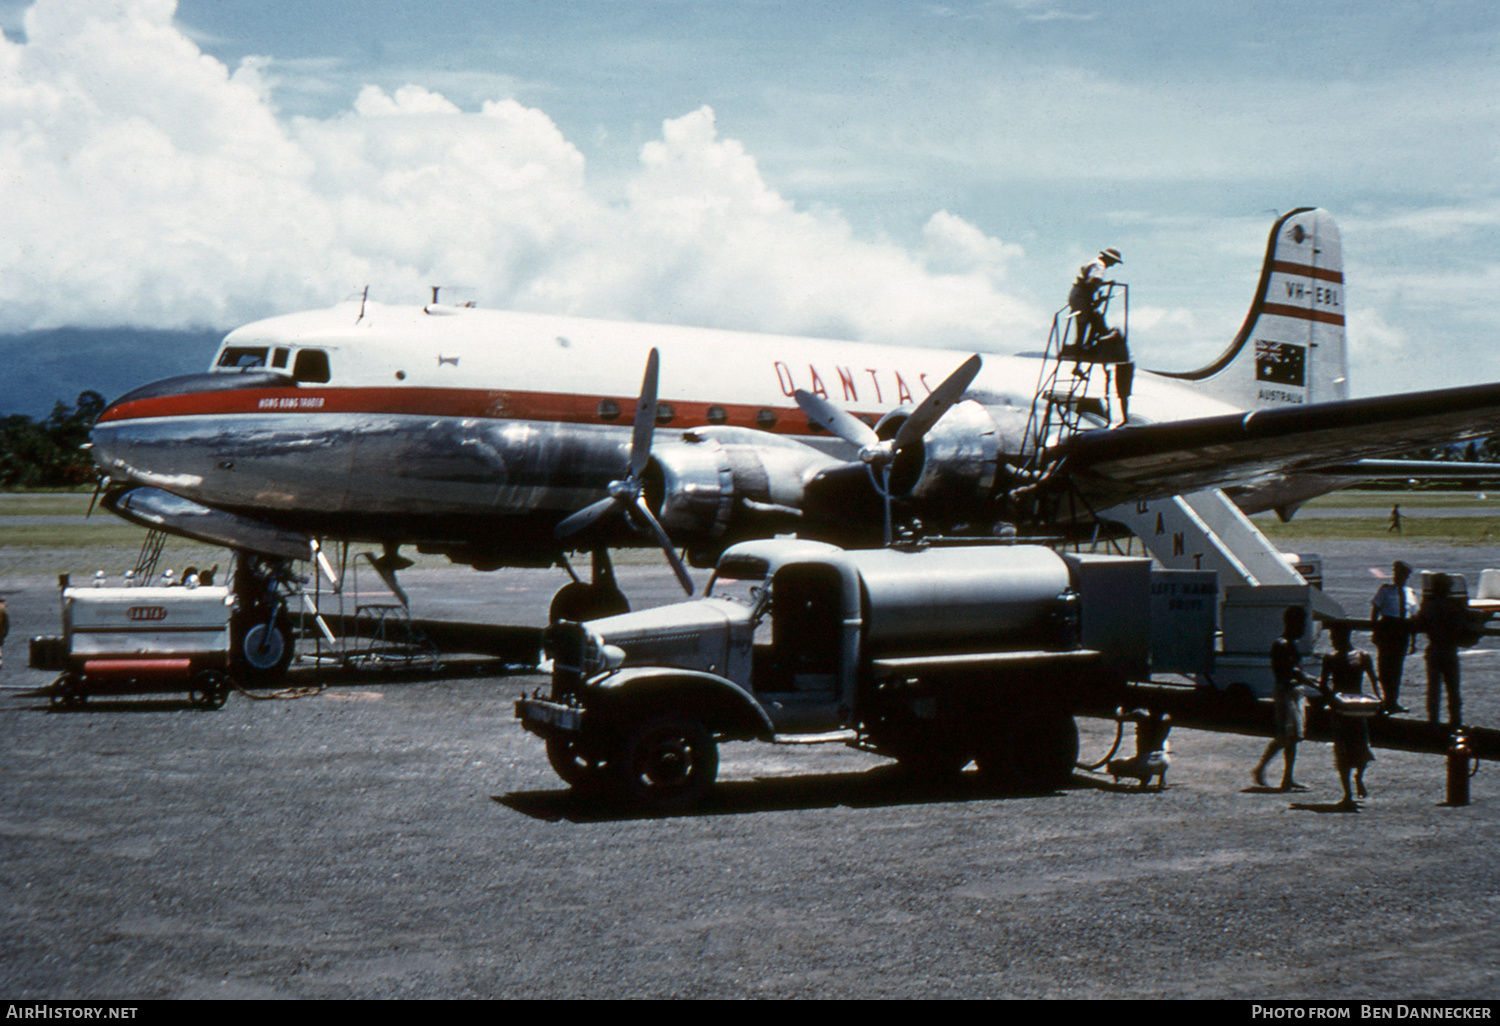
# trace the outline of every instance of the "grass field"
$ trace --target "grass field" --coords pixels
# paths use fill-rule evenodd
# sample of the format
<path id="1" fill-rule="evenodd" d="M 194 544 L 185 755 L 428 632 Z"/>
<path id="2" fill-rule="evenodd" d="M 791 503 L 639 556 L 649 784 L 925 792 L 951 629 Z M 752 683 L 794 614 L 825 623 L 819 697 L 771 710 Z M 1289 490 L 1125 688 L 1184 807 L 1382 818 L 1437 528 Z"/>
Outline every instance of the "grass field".
<path id="1" fill-rule="evenodd" d="M 1273 513 L 1254 516 L 1254 524 L 1278 545 L 1290 549 L 1321 540 L 1388 538 L 1388 512 L 1394 503 L 1403 507 L 1403 539 L 1418 543 L 1480 545 L 1500 543 L 1500 496 L 1466 491 L 1342 491 L 1316 499 L 1303 508 L 1307 511 L 1336 510 L 1347 514 L 1334 517 L 1298 516 L 1285 525 Z M 0 574 L 47 573 L 65 570 L 76 573 L 103 569 L 114 575 L 133 565 L 146 532 L 99 510 L 85 518 L 93 497 L 91 490 L 73 492 L 0 493 Z M 223 561 L 223 550 L 174 539 L 164 552 L 162 566 L 207 565 Z M 615 558 L 623 564 L 651 562 L 661 557 L 652 550 L 622 551 Z M 446 559 L 407 552 L 421 565 L 444 566 Z M 90 567 L 59 567 L 59 553 L 69 552 L 68 562 L 87 561 Z M 1496 516 L 1474 515 L 1492 503 Z"/>

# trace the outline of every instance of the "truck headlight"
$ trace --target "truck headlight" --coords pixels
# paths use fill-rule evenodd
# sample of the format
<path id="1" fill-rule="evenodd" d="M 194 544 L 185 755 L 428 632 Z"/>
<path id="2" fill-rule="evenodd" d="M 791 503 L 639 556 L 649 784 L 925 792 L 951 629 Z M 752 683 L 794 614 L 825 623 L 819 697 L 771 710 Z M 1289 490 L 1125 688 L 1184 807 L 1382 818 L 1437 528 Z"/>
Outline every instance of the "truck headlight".
<path id="1" fill-rule="evenodd" d="M 606 643 L 601 636 L 584 624 L 567 621 L 550 626 L 544 633 L 543 651 L 553 661 L 554 681 L 578 682 L 618 668 L 623 664 L 626 654 L 621 648 Z"/>

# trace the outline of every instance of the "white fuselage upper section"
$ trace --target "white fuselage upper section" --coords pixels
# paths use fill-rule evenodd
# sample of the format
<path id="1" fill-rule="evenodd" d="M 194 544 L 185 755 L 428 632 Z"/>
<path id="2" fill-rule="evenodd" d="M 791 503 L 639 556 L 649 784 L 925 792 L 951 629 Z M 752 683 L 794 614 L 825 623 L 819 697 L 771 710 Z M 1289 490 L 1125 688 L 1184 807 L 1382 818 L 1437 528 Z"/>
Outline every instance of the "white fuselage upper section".
<path id="1" fill-rule="evenodd" d="M 700 406 L 719 406 L 732 424 L 747 416 L 746 427 L 774 427 L 759 411 L 771 410 L 778 433 L 809 434 L 792 395 L 800 387 L 858 414 L 875 417 L 920 401 L 971 353 L 938 349 L 891 346 L 701 328 L 592 320 L 572 317 L 451 307 L 403 307 L 351 303 L 324 310 L 275 317 L 241 327 L 227 337 L 221 352 L 265 349 L 263 368 L 269 369 L 277 347 L 292 351 L 281 363 L 289 368 L 300 348 L 315 348 L 327 353 L 330 389 L 490 390 L 536 398 L 537 410 L 494 410 L 495 414 L 538 418 L 544 406 L 566 419 L 587 419 L 600 398 L 612 397 L 624 407 L 619 417 L 626 424 L 650 349 L 661 351 L 659 398 L 683 415 L 662 424 L 675 427 L 704 423 L 690 412 Z M 1130 407 L 1133 420 L 1160 422 L 1237 412 L 1240 408 L 1209 397 L 1189 385 L 1145 373 L 1137 375 Z M 988 355 L 968 394 L 984 403 L 1028 408 L 1035 397 L 1043 364 L 1038 358 Z M 1104 399 L 1105 375 L 1090 383 L 1090 393 Z"/>

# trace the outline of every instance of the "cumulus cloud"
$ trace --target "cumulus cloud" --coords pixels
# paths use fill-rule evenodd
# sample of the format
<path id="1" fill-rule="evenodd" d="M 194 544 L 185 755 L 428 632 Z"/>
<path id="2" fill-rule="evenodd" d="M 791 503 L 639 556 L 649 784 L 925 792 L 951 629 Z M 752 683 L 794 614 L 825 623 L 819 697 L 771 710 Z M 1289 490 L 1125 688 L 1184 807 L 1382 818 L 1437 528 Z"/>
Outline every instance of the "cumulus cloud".
<path id="1" fill-rule="evenodd" d="M 175 0 L 39 0 L 25 14 L 25 41 L 0 40 L 0 332 L 69 326 L 229 326 L 269 314 L 332 303 L 365 285 L 387 302 L 417 301 L 432 283 L 468 287 L 483 304 L 734 327 L 990 348 L 1016 332 L 1033 336 L 1042 315 L 1004 289 L 1009 268 L 1025 254 L 944 211 L 933 215 L 917 248 L 860 238 L 837 212 L 801 210 L 778 194 L 740 143 L 722 136 L 708 107 L 665 121 L 661 138 L 646 144 L 623 199 L 607 202 L 590 190 L 584 158 L 545 113 L 499 97 L 470 112 L 420 85 L 363 89 L 350 110 L 328 119 L 280 118 L 270 101 L 265 58 L 251 58 L 232 70 L 205 54 L 173 24 Z"/>

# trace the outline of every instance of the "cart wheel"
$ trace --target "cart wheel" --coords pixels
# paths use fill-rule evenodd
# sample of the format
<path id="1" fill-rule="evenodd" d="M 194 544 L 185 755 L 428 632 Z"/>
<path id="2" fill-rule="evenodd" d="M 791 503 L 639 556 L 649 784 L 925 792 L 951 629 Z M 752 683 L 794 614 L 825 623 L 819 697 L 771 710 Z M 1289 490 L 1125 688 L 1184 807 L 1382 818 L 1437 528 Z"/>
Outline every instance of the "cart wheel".
<path id="1" fill-rule="evenodd" d="M 230 686 L 229 678 L 221 672 L 206 669 L 193 677 L 190 688 L 190 699 L 193 704 L 204 710 L 216 710 L 222 708 L 228 697 Z"/>
<path id="2" fill-rule="evenodd" d="M 76 674 L 63 674 L 54 684 L 50 700 L 52 706 L 56 708 L 77 709 L 85 706 L 87 698 L 86 693 L 83 689 L 82 680 Z"/>

